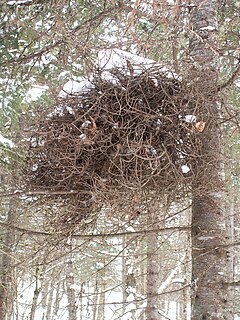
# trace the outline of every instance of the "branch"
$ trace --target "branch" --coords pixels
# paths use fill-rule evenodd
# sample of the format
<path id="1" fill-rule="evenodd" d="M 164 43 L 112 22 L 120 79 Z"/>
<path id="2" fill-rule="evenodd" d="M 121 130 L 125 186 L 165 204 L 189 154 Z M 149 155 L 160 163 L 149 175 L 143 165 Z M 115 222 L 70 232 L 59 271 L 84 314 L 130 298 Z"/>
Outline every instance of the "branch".
<path id="1" fill-rule="evenodd" d="M 92 193 L 87 191 L 78 191 L 74 190 L 66 191 L 61 191 L 41 190 L 36 190 L 30 191 L 32 190 L 19 191 L 17 190 L 15 191 L 7 193 L 5 192 L 0 192 L 0 198 L 6 197 L 7 198 L 11 197 L 26 196 L 46 195 L 61 195 L 78 194 L 78 193 L 92 195 Z"/>
<path id="2" fill-rule="evenodd" d="M 34 52 L 28 55 L 21 55 L 17 58 L 10 59 L 2 62 L 1 64 L 0 62 L 0 66 L 5 66 L 9 64 L 12 64 L 26 62 L 35 58 L 40 58 L 42 55 L 47 53 L 53 49 L 57 47 L 59 47 L 65 43 L 65 38 L 63 37 L 59 40 L 52 44 L 47 46 L 36 52 Z M 97 15 L 85 21 L 78 26 L 71 30 L 69 30 L 69 37 L 70 37 L 76 33 L 76 32 L 81 30 L 81 36 L 87 33 L 88 33 L 88 29 L 84 31 L 82 28 L 93 24 L 93 22 L 97 21 L 112 15 L 115 10 L 119 10 L 119 7 L 115 6 L 113 6 L 109 8 L 108 9 L 101 12 Z"/>
<path id="3" fill-rule="evenodd" d="M 232 75 L 225 83 L 221 84 L 217 87 L 217 91 L 220 91 L 225 88 L 229 86 L 230 85 L 232 85 L 239 76 L 240 74 L 240 59 L 239 59 L 236 70 L 234 71 Z"/>
<path id="4" fill-rule="evenodd" d="M 240 286 L 240 280 L 236 281 L 230 282 L 225 282 L 224 285 L 229 286 Z"/>
<path id="5" fill-rule="evenodd" d="M 63 40 L 59 40 L 53 44 L 49 45 L 42 49 L 37 52 L 31 53 L 33 54 L 25 55 L 20 55 L 20 57 L 11 59 L 9 60 L 3 61 L 0 65 L 1 66 L 5 66 L 11 64 L 26 62 L 35 58 L 40 58 L 43 54 L 47 53 L 52 49 L 58 46 L 59 46 L 65 42 Z"/>
<path id="6" fill-rule="evenodd" d="M 131 232 L 126 232 L 110 233 L 90 234 L 85 235 L 79 234 L 72 235 L 73 238 L 89 239 L 96 238 L 110 238 L 119 236 L 132 235 L 139 235 L 153 233 L 162 233 L 174 231 L 190 231 L 190 227 L 186 226 L 180 226 L 178 227 L 174 227 L 162 228 L 146 230 L 142 230 Z M 37 231 L 23 228 L 15 226 L 16 225 L 10 225 L 6 223 L 0 221 L 0 225 L 7 228 L 15 230 L 19 232 L 20 232 L 33 235 L 46 236 L 54 236 L 57 234 L 41 231 Z M 64 236 L 65 234 L 63 231 L 62 235 Z M 59 236 L 62 234 L 58 233 L 57 235 Z"/>

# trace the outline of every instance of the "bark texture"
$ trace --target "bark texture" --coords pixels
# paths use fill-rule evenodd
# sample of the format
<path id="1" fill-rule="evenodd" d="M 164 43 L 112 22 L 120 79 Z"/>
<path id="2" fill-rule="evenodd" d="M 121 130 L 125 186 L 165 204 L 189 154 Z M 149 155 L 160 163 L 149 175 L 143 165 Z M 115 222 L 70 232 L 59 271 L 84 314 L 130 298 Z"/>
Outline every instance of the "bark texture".
<path id="1" fill-rule="evenodd" d="M 13 276 L 13 270 L 11 266 L 13 258 L 13 249 L 15 242 L 15 233 L 11 229 L 7 229 L 3 231 L 3 247 L 1 260 L 0 273 L 1 271 L 0 278 L 0 320 L 5 320 L 7 315 L 11 311 L 13 298 L 12 296 Z M 16 203 L 9 204 L 9 210 L 7 220 L 7 224 L 11 225 L 15 223 L 17 219 L 16 207 Z"/>
<path id="2" fill-rule="evenodd" d="M 38 303 L 38 299 L 41 289 L 41 287 L 39 287 L 39 283 L 38 283 L 39 281 L 38 276 L 36 273 L 35 287 L 32 303 L 31 308 L 30 315 L 29 319 L 32 320 L 36 319 L 35 318 L 35 316 L 37 308 Z"/>
<path id="3" fill-rule="evenodd" d="M 67 267 L 66 284 L 67 290 L 68 308 L 68 319 L 71 320 L 76 320 L 77 318 L 77 312 L 76 301 L 74 285 L 74 269 L 72 260 L 69 260 L 67 263 Z"/>
<path id="4" fill-rule="evenodd" d="M 159 298 L 158 294 L 159 276 L 158 253 L 158 246 L 157 248 L 158 240 L 158 236 L 157 232 L 152 232 L 147 234 L 147 284 L 146 293 L 147 297 L 146 318 L 148 320 L 156 320 L 160 319 L 160 316 L 158 310 Z M 148 225 L 149 229 L 156 228 L 156 212 L 154 208 L 148 212 Z"/>
<path id="5" fill-rule="evenodd" d="M 192 320 L 232 320 L 231 299 L 228 288 L 224 283 L 227 281 L 227 253 L 224 246 L 227 238 L 225 208 L 224 203 L 223 170 L 220 156 L 221 152 L 221 133 L 216 120 L 219 116 L 219 108 L 217 104 L 217 89 L 218 72 L 217 68 L 218 56 L 216 55 L 217 17 L 217 9 L 218 1 L 212 0 L 194 0 L 195 7 L 192 9 L 190 22 L 192 34 L 190 44 L 190 54 L 194 67 L 193 71 L 195 78 L 195 83 L 204 102 L 202 109 L 202 115 L 209 120 L 202 137 L 202 155 L 199 165 L 204 168 L 204 172 L 200 172 L 196 169 L 196 187 L 194 191 L 198 189 L 193 198 L 192 215 L 192 288 L 193 293 L 192 298 Z M 199 186 L 204 187 L 203 191 L 199 193 Z"/>
<path id="6" fill-rule="evenodd" d="M 105 275 L 105 271 L 104 269 L 103 275 L 101 279 L 101 283 L 99 297 L 99 303 L 98 307 L 96 320 L 104 320 L 105 318 L 105 305 L 106 299 L 105 295 L 106 285 Z"/>

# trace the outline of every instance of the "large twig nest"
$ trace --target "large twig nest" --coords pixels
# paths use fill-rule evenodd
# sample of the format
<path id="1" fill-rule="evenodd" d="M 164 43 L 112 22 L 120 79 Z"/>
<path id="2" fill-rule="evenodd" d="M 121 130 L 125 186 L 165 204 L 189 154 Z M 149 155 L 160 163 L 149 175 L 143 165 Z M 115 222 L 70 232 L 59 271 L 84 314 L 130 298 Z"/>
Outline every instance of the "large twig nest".
<path id="1" fill-rule="evenodd" d="M 128 75 L 119 68 L 111 71 L 111 82 L 103 73 L 97 72 L 92 79 L 91 85 L 86 81 L 81 92 L 75 95 L 57 99 L 56 104 L 50 111 L 45 109 L 38 111 L 38 116 L 31 128 L 31 134 L 27 162 L 25 173 L 28 185 L 35 190 L 59 191 L 58 200 L 72 205 L 72 214 L 79 218 L 73 219 L 75 224 L 90 214 L 94 201 L 100 203 L 106 201 L 112 202 L 123 201 L 123 195 L 130 191 L 137 192 L 145 188 L 164 193 L 170 193 L 177 197 L 189 191 L 194 177 L 193 172 L 195 161 L 199 156 L 200 151 L 199 134 L 204 130 L 204 124 L 198 116 L 198 112 L 196 104 L 189 100 L 189 93 L 181 81 L 163 73 L 155 67 L 144 70 L 136 75 L 130 71 Z M 46 197 L 57 197 L 48 193 Z"/>

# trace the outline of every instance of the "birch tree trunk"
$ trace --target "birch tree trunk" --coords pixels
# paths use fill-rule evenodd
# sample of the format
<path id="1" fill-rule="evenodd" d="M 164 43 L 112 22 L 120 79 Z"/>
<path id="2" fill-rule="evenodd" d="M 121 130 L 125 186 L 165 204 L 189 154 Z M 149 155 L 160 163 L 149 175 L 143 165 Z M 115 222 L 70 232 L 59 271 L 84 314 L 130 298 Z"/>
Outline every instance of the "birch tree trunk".
<path id="1" fill-rule="evenodd" d="M 216 47 L 217 19 L 217 11 L 218 1 L 214 0 L 193 0 L 195 6 L 192 10 L 190 19 L 192 36 L 190 42 L 190 53 L 194 66 L 193 73 L 194 79 L 203 103 L 201 110 L 202 117 L 210 120 L 206 124 L 206 128 L 201 136 L 202 146 L 201 170 L 195 172 L 196 178 L 195 191 L 193 188 L 192 223 L 192 280 L 194 291 L 192 297 L 192 320 L 219 320 L 223 319 L 228 320 L 232 319 L 232 311 L 230 307 L 231 303 L 228 288 L 225 284 L 227 277 L 227 255 L 224 246 L 227 237 L 224 198 L 223 170 L 220 156 L 221 152 L 221 134 L 216 119 L 219 118 L 219 108 L 217 104 L 217 83 L 218 77 Z M 201 193 L 197 190 L 200 186 L 205 188 Z"/>

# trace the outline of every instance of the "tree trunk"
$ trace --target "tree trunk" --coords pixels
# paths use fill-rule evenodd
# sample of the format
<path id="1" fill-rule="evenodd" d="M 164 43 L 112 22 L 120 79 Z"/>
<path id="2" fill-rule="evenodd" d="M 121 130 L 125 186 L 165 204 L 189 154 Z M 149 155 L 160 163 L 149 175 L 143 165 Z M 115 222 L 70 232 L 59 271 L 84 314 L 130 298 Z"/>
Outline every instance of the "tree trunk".
<path id="1" fill-rule="evenodd" d="M 35 279 L 35 288 L 32 302 L 30 314 L 30 320 L 34 320 L 38 302 L 38 298 L 41 290 L 41 286 L 39 282 L 39 269 L 37 266 L 36 270 Z"/>
<path id="2" fill-rule="evenodd" d="M 74 272 L 72 259 L 67 262 L 67 268 L 66 283 L 67 289 L 68 307 L 68 319 L 71 320 L 76 320 L 77 318 L 76 297 L 75 299 L 75 290 L 73 286 L 74 284 L 74 277 L 73 272 Z"/>
<path id="3" fill-rule="evenodd" d="M 60 279 L 57 283 L 56 292 L 54 304 L 53 313 L 53 317 L 54 319 L 57 318 L 58 313 L 59 309 L 60 299 L 61 301 L 60 292 L 61 286 L 61 282 Z"/>
<path id="4" fill-rule="evenodd" d="M 46 320 L 51 320 L 52 316 L 52 312 L 53 298 L 54 286 L 54 282 L 56 281 L 55 279 L 51 281 L 51 284 L 49 288 L 50 291 L 48 295 L 47 309 L 46 312 Z"/>
<path id="5" fill-rule="evenodd" d="M 214 0 L 193 0 L 195 6 L 192 10 L 190 19 L 192 36 L 190 43 L 190 52 L 191 58 L 194 63 L 194 83 L 198 90 L 202 103 L 200 113 L 206 123 L 206 128 L 201 135 L 202 149 L 201 159 L 195 168 L 196 183 L 193 189 L 192 220 L 192 282 L 193 286 L 192 303 L 192 320 L 218 320 L 223 319 L 228 320 L 232 319 L 232 314 L 230 308 L 230 303 L 231 297 L 228 296 L 228 288 L 224 283 L 227 279 L 227 256 L 225 248 L 220 245 L 224 245 L 227 237 L 226 224 L 226 218 L 224 209 L 223 172 L 221 160 L 220 156 L 221 152 L 221 134 L 216 119 L 220 117 L 216 94 L 217 90 L 218 71 L 216 64 L 216 50 L 217 10 L 218 1 Z"/>
<path id="6" fill-rule="evenodd" d="M 122 241 L 122 248 L 125 249 L 123 252 L 122 253 L 122 299 L 123 303 L 122 308 L 122 316 L 124 317 L 125 312 L 126 308 L 127 296 L 127 266 L 126 259 L 127 261 L 127 256 L 125 252 L 126 250 L 125 248 L 126 246 L 126 236 L 123 236 Z"/>
<path id="7" fill-rule="evenodd" d="M 201 319 L 218 320 L 223 319 L 228 320 L 232 319 L 231 312 L 228 307 L 230 303 L 228 293 L 228 287 L 224 283 L 227 279 L 227 265 L 226 250 L 223 248 L 219 248 L 219 245 L 224 244 L 225 238 L 225 230 L 222 230 L 221 225 L 224 225 L 225 221 L 223 217 L 221 218 L 223 214 L 218 202 L 205 196 L 206 197 L 199 197 L 194 200 L 193 209 L 193 228 L 192 233 L 193 239 L 192 243 L 193 247 L 192 254 L 192 280 L 195 287 L 195 290 L 192 302 L 192 319 L 197 320 Z"/>
<path id="8" fill-rule="evenodd" d="M 105 318 L 105 304 L 106 296 L 105 298 L 106 283 L 105 276 L 106 278 L 105 271 L 106 273 L 105 267 L 102 271 L 102 277 L 100 279 L 100 284 L 99 301 L 98 306 L 97 315 L 96 319 L 99 320 L 104 320 Z M 104 258 L 103 262 L 104 266 L 106 264 L 105 260 Z"/>
<path id="9" fill-rule="evenodd" d="M 146 319 L 149 320 L 159 320 L 158 307 L 159 302 L 158 289 L 159 279 L 158 268 L 159 270 L 158 263 L 157 254 L 158 236 L 157 232 L 152 232 L 147 234 L 147 290 L 146 294 L 147 296 Z M 148 213 L 148 226 L 150 230 L 156 228 L 156 215 L 155 208 L 151 208 Z"/>
<path id="10" fill-rule="evenodd" d="M 0 278 L 0 320 L 5 320 L 7 313 L 12 307 L 11 295 L 12 277 L 13 271 L 11 267 L 12 261 L 13 248 L 15 241 L 15 232 L 11 229 L 5 229 L 3 232 L 4 235 L 2 255 L 0 273 L 1 271 Z M 9 209 L 7 219 L 7 224 L 12 225 L 16 222 L 17 218 L 16 209 L 16 203 L 9 204 Z"/>
<path id="11" fill-rule="evenodd" d="M 143 266 L 145 262 L 144 248 L 144 244 L 142 238 L 140 238 L 135 242 L 136 244 L 136 249 L 134 255 L 134 270 L 136 282 L 135 288 L 136 286 L 136 298 L 138 299 L 145 295 L 144 290 L 144 266 Z M 141 320 L 144 312 L 140 309 L 138 308 L 142 308 L 142 300 L 140 299 L 140 300 L 136 302 L 136 309 L 140 311 L 140 315 L 139 320 Z"/>
<path id="12" fill-rule="evenodd" d="M 44 279 L 42 283 L 42 297 L 41 302 L 42 308 L 44 311 L 43 310 L 42 320 L 44 320 L 46 316 L 47 306 L 47 301 L 49 286 L 50 282 L 49 279 Z"/>
<path id="13" fill-rule="evenodd" d="M 93 309 L 92 307 L 93 311 L 92 309 L 93 316 L 93 318 L 92 316 L 93 320 L 96 320 L 97 311 L 98 299 L 98 279 L 96 276 L 95 285 L 93 296 Z"/>

